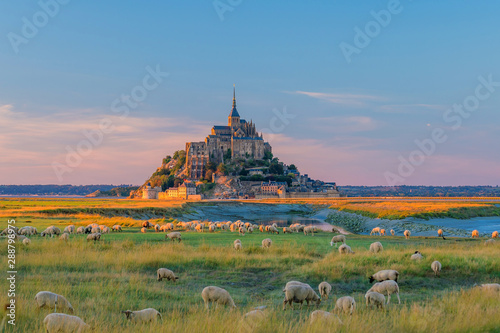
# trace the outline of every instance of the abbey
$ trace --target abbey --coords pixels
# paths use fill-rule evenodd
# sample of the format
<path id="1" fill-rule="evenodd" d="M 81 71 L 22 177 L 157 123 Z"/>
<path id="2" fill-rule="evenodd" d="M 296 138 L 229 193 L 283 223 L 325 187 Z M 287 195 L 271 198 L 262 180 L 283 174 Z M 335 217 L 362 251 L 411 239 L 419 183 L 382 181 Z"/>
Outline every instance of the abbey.
<path id="1" fill-rule="evenodd" d="M 232 108 L 228 117 L 228 125 L 224 126 L 216 125 L 212 127 L 211 132 L 202 142 L 186 142 L 186 168 L 190 179 L 198 179 L 204 176 L 205 165 L 210 161 L 217 164 L 222 163 L 228 163 L 227 159 L 242 158 L 262 159 L 266 151 L 271 152 L 272 148 L 263 138 L 262 133 L 259 136 L 254 123 L 241 119 L 236 107 L 235 91 L 233 87 L 233 101 Z"/>

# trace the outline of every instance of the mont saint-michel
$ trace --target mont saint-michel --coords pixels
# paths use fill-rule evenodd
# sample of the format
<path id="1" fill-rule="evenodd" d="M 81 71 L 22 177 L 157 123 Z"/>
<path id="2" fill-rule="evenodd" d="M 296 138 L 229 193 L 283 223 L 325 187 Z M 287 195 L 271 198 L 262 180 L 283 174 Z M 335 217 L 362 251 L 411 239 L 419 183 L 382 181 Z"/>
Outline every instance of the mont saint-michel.
<path id="1" fill-rule="evenodd" d="M 162 164 L 144 184 L 138 190 L 131 193 L 131 197 L 146 199 L 158 199 L 162 200 L 177 199 L 184 199 L 198 200 L 206 198 L 242 199 L 255 198 L 330 198 L 341 196 L 335 183 L 311 179 L 307 173 L 301 173 L 295 164 L 288 165 L 279 161 L 278 157 L 274 155 L 271 145 L 266 141 L 262 132 L 259 133 L 257 125 L 250 121 L 243 119 L 237 109 L 235 88 L 233 87 L 232 106 L 227 117 L 227 125 L 214 125 L 204 141 L 191 141 L 186 143 L 185 148 L 165 157 Z"/>

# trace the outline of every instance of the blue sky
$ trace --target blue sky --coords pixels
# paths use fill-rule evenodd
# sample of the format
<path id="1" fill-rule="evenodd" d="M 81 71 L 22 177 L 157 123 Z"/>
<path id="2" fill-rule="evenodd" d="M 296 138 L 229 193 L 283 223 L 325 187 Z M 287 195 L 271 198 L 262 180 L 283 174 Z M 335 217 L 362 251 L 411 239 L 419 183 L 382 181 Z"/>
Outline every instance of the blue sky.
<path id="1" fill-rule="evenodd" d="M 25 38 L 22 31 L 26 21 L 44 20 L 43 7 L 36 1 L 10 1 L 0 2 L 0 123 L 2 127 L 0 138 L 0 184 L 97 183 L 142 183 L 160 163 L 164 156 L 184 147 L 185 141 L 202 141 L 213 124 L 225 124 L 231 106 L 232 84 L 236 83 L 238 108 L 242 118 L 253 119 L 273 146 L 274 154 L 287 163 L 295 163 L 301 172 L 342 185 L 378 185 L 401 184 L 430 185 L 500 185 L 500 114 L 500 87 L 496 87 L 456 129 L 442 119 L 447 110 L 475 93 L 479 76 L 500 82 L 500 41 L 498 15 L 500 3 L 494 1 L 470 2 L 400 1 L 386 26 L 381 25 L 370 41 L 347 61 L 340 47 L 342 42 L 355 46 L 355 27 L 364 31 L 375 20 L 372 12 L 388 11 L 394 1 L 331 1 L 327 2 L 255 1 L 73 1 L 58 5 L 58 12 L 39 25 L 36 35 Z M 124 117 L 111 110 L 112 102 L 141 85 L 149 69 L 158 67 L 169 75 Z M 429 139 L 435 129 L 443 129 L 448 139 L 435 145 L 435 150 L 413 165 L 410 173 L 401 166 L 401 159 L 408 161 L 418 148 L 414 141 Z M 98 131 L 101 119 L 111 120 L 114 128 L 74 163 L 68 163 L 68 155 L 86 140 L 85 132 Z M 276 130 L 271 128 L 272 119 L 284 110 L 292 116 Z M 13 35 L 25 40 L 13 48 Z M 215 9 L 216 5 L 229 9 L 222 14 Z"/>

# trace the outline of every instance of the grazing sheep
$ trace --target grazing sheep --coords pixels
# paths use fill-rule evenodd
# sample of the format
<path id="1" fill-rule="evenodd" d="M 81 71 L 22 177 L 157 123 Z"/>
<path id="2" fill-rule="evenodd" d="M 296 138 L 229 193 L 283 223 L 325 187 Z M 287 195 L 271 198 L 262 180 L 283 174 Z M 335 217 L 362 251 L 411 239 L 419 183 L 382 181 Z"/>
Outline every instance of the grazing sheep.
<path id="1" fill-rule="evenodd" d="M 180 232 L 171 232 L 165 235 L 167 236 L 164 236 L 172 241 L 177 240 L 179 241 L 177 242 L 181 242 L 182 241 L 181 234 Z"/>
<path id="2" fill-rule="evenodd" d="M 25 244 L 26 246 L 31 244 L 31 240 L 29 238 L 25 238 L 25 240 L 24 238 L 22 242 L 24 246 Z"/>
<path id="3" fill-rule="evenodd" d="M 408 230 L 405 230 L 404 233 L 405 239 L 409 239 L 411 234 L 412 233 Z"/>
<path id="4" fill-rule="evenodd" d="M 338 244 L 336 243 L 340 243 L 345 244 L 346 242 L 346 237 L 343 235 L 335 235 L 337 236 L 333 236 L 333 238 L 331 240 L 330 245 L 333 246 L 334 242 L 336 247 L 337 249 Z"/>
<path id="5" fill-rule="evenodd" d="M 59 228 L 52 226 L 50 226 L 43 231 L 42 230 L 41 236 L 43 237 L 47 235 L 50 235 L 52 238 L 54 235 L 58 235 L 57 236 L 61 234 L 61 230 Z"/>
<path id="6" fill-rule="evenodd" d="M 243 315 L 243 317 L 241 321 L 241 325 L 240 332 L 255 332 L 257 328 L 264 319 L 265 319 L 266 315 L 262 310 L 257 309 L 249 312 Z"/>
<path id="7" fill-rule="evenodd" d="M 70 332 L 81 333 L 90 331 L 90 326 L 85 323 L 82 319 L 76 316 L 69 315 L 60 313 L 51 313 L 44 318 L 43 323 L 46 329 L 46 333 L 50 333 L 63 332 L 61 333 Z"/>
<path id="8" fill-rule="evenodd" d="M 389 304 L 391 296 L 391 294 L 396 294 L 397 298 L 398 298 L 399 304 L 401 304 L 399 294 L 399 288 L 398 283 L 392 280 L 387 280 L 385 281 L 379 282 L 374 284 L 367 292 L 377 292 L 388 296 L 387 304 Z"/>
<path id="9" fill-rule="evenodd" d="M 314 302 L 318 307 L 321 302 L 321 298 L 314 292 L 314 290 L 310 287 L 303 284 L 301 285 L 291 285 L 285 288 L 285 298 L 283 302 L 283 311 L 286 307 L 287 302 L 293 310 L 293 302 L 300 303 L 302 309 L 303 302 L 306 301 L 308 306 L 310 302 Z"/>
<path id="10" fill-rule="evenodd" d="M 382 235 L 385 236 L 386 234 L 386 230 L 385 229 L 381 229 L 380 232 L 381 237 Z"/>
<path id="11" fill-rule="evenodd" d="M 204 232 L 204 225 L 200 223 L 201 224 L 197 224 L 195 227 L 195 230 L 198 232 Z"/>
<path id="12" fill-rule="evenodd" d="M 262 243 L 262 247 L 265 248 L 270 248 L 272 244 L 272 240 L 269 238 L 267 238 L 263 240 Z"/>
<path id="13" fill-rule="evenodd" d="M 282 228 L 283 230 L 283 234 L 289 233 L 293 233 L 293 232 L 290 227 L 284 227 Z"/>
<path id="14" fill-rule="evenodd" d="M 329 312 L 322 310 L 316 310 L 311 313 L 310 318 L 310 324 L 312 325 L 316 323 L 317 322 L 324 324 L 332 324 L 337 323 L 342 324 L 342 323 L 339 318 L 335 315 Z"/>
<path id="15" fill-rule="evenodd" d="M 370 247 L 369 251 L 373 253 L 383 252 L 383 247 L 381 243 L 379 242 L 375 242 L 371 244 Z"/>
<path id="16" fill-rule="evenodd" d="M 230 225 L 224 224 L 221 225 L 221 230 L 225 230 L 225 231 L 229 230 L 230 227 L 228 226 Z"/>
<path id="17" fill-rule="evenodd" d="M 60 237 L 59 235 L 59 239 L 62 240 L 66 241 L 66 243 L 69 239 L 69 234 L 67 233 L 63 233 Z"/>
<path id="18" fill-rule="evenodd" d="M 274 223 L 273 225 L 269 226 L 269 227 L 268 231 L 274 234 L 274 233 L 279 234 L 279 232 L 276 226 L 275 225 Z"/>
<path id="19" fill-rule="evenodd" d="M 73 225 L 68 225 L 70 226 L 66 226 L 63 231 L 65 233 L 71 234 L 75 232 L 75 226 Z"/>
<path id="20" fill-rule="evenodd" d="M 101 233 L 101 229 L 97 226 L 95 226 L 91 228 L 91 233 L 93 234 L 97 233 Z"/>
<path id="21" fill-rule="evenodd" d="M 443 231 L 444 230 L 440 229 L 438 231 L 438 237 L 443 237 Z"/>
<path id="22" fill-rule="evenodd" d="M 333 311 L 348 313 L 348 311 L 351 316 L 356 307 L 356 303 L 353 297 L 347 296 L 345 296 L 338 299 L 337 299 L 335 307 Z"/>
<path id="23" fill-rule="evenodd" d="M 99 241 L 101 236 L 101 233 L 94 233 L 87 235 L 87 241 L 89 241 L 93 240 L 95 243 L 95 241 Z"/>
<path id="24" fill-rule="evenodd" d="M 440 262 L 438 261 L 434 261 L 431 265 L 431 269 L 434 271 L 435 275 L 435 276 L 439 276 L 442 266 Z"/>
<path id="25" fill-rule="evenodd" d="M 89 225 L 84 228 L 84 233 L 86 234 L 90 234 L 92 231 L 93 226 Z"/>
<path id="26" fill-rule="evenodd" d="M 493 231 L 492 234 L 492 238 L 499 238 L 499 232 L 497 231 Z"/>
<path id="27" fill-rule="evenodd" d="M 11 226 L 6 228 L 0 233 L 0 236 L 4 236 L 9 234 L 9 229 L 12 230 L 14 230 L 15 235 L 16 234 L 19 232 L 19 228 L 15 226 Z"/>
<path id="28" fill-rule="evenodd" d="M 31 226 L 25 226 L 21 228 L 16 232 L 20 235 L 29 236 L 36 235 L 38 232 L 36 228 Z"/>
<path id="29" fill-rule="evenodd" d="M 265 226 L 261 225 L 259 227 L 260 232 L 264 232 L 264 227 Z"/>
<path id="30" fill-rule="evenodd" d="M 65 309 L 72 313 L 75 311 L 69 302 L 64 296 L 60 295 L 47 291 L 42 291 L 37 293 L 34 299 L 37 302 L 38 308 L 43 308 L 45 307 L 56 310 L 63 310 Z"/>
<path id="31" fill-rule="evenodd" d="M 310 288 L 312 287 L 308 284 L 297 281 L 288 281 L 283 290 L 283 292 L 286 292 L 286 289 L 291 286 L 298 285 L 300 285 L 305 286 Z"/>
<path id="32" fill-rule="evenodd" d="M 381 282 L 387 280 L 392 280 L 397 282 L 399 275 L 398 271 L 394 270 L 381 270 L 374 274 L 369 277 L 369 282 L 372 283 L 376 280 L 376 281 Z"/>
<path id="33" fill-rule="evenodd" d="M 484 244 L 487 245 L 491 245 L 496 243 L 496 240 L 494 239 L 489 239 L 485 241 Z"/>
<path id="34" fill-rule="evenodd" d="M 122 227 L 119 225 L 113 225 L 112 227 L 112 231 L 116 232 L 120 232 L 122 231 Z"/>
<path id="35" fill-rule="evenodd" d="M 316 228 L 313 226 L 308 226 L 303 229 L 304 235 L 306 235 L 310 233 L 313 237 L 314 236 L 314 232 L 316 232 Z"/>
<path id="36" fill-rule="evenodd" d="M 160 231 L 161 228 L 159 224 L 155 224 L 154 227 L 155 232 L 160 232 L 161 230 Z"/>
<path id="37" fill-rule="evenodd" d="M 377 232 L 380 236 L 380 230 L 382 230 L 378 227 L 375 227 L 375 229 L 374 227 L 370 233 L 370 235 L 377 234 Z"/>
<path id="38" fill-rule="evenodd" d="M 175 276 L 175 274 L 170 270 L 165 268 L 161 268 L 157 270 L 157 279 L 158 281 L 162 281 L 162 279 L 167 279 L 168 281 L 172 281 L 175 283 L 178 278 L 179 280 L 179 277 Z"/>
<path id="39" fill-rule="evenodd" d="M 142 227 L 140 231 L 142 232 L 140 233 L 146 233 L 147 232 L 147 228 L 146 227 Z"/>
<path id="40" fill-rule="evenodd" d="M 393 237 L 395 235 L 395 231 L 392 229 L 391 228 L 390 232 Z"/>
<path id="41" fill-rule="evenodd" d="M 473 238 L 477 238 L 479 237 L 479 233 L 478 230 L 473 230 L 471 236 Z"/>
<path id="42" fill-rule="evenodd" d="M 346 244 L 342 244 L 338 249 L 339 249 L 339 253 L 342 254 L 354 254 L 356 253 L 352 251 L 350 247 Z"/>
<path id="43" fill-rule="evenodd" d="M 489 292 L 500 292 L 500 284 L 496 283 L 491 283 L 487 284 L 482 284 L 476 287 Z"/>
<path id="44" fill-rule="evenodd" d="M 328 282 L 324 281 L 320 283 L 318 287 L 319 292 L 322 299 L 324 298 L 327 299 L 329 298 L 329 295 L 332 289 L 332 287 Z"/>
<path id="45" fill-rule="evenodd" d="M 84 234 L 85 230 L 85 228 L 81 226 L 77 228 L 76 233 L 79 234 Z"/>
<path id="46" fill-rule="evenodd" d="M 416 252 L 409 258 L 412 260 L 419 260 L 423 259 L 423 258 L 422 254 L 418 251 L 414 251 Z"/>
<path id="47" fill-rule="evenodd" d="M 241 235 L 245 236 L 245 234 L 247 231 L 248 230 L 244 227 L 240 227 L 239 230 L 239 235 Z"/>
<path id="48" fill-rule="evenodd" d="M 254 228 L 250 226 L 250 227 L 247 228 L 248 233 L 253 233 Z"/>
<path id="49" fill-rule="evenodd" d="M 211 224 L 209 227 L 209 232 L 215 232 L 216 230 L 216 226 L 215 224 Z"/>
<path id="50" fill-rule="evenodd" d="M 384 309 L 385 305 L 385 296 L 377 292 L 368 292 L 365 294 L 366 304 L 368 306 L 373 305 L 377 307 L 377 308 L 381 308 Z"/>
<path id="51" fill-rule="evenodd" d="M 161 314 L 155 309 L 151 308 L 141 310 L 137 311 L 125 310 L 127 311 L 122 311 L 122 313 L 126 314 L 126 319 L 129 320 L 134 323 L 152 323 L 150 322 L 156 323 L 159 317 L 160 321 L 162 318 Z"/>
<path id="52" fill-rule="evenodd" d="M 154 225 L 148 221 L 144 221 L 142 224 L 142 228 L 143 227 L 148 229 L 154 227 Z"/>
<path id="53" fill-rule="evenodd" d="M 242 248 L 242 244 L 240 240 L 238 239 L 236 239 L 233 243 L 235 251 L 236 250 L 241 250 Z"/>
<path id="54" fill-rule="evenodd" d="M 204 301 L 206 309 L 209 310 L 209 303 L 216 303 L 216 307 L 218 304 L 223 305 L 228 305 L 234 308 L 236 308 L 235 304 L 229 293 L 224 289 L 219 287 L 213 286 L 208 286 L 203 289 L 201 295 Z"/>

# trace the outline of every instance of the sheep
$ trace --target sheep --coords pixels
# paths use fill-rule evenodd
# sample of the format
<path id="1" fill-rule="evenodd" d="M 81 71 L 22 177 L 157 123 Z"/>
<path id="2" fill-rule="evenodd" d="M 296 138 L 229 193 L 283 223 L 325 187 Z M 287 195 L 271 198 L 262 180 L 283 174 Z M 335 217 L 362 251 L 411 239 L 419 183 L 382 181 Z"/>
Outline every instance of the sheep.
<path id="1" fill-rule="evenodd" d="M 496 240 L 494 239 L 489 239 L 485 241 L 484 244 L 485 245 L 491 245 L 496 243 Z"/>
<path id="2" fill-rule="evenodd" d="M 378 308 L 380 308 L 384 309 L 385 305 L 385 296 L 377 292 L 367 292 L 365 295 L 366 302 L 366 306 L 374 305 Z"/>
<path id="3" fill-rule="evenodd" d="M 370 235 L 377 234 L 377 232 L 380 236 L 380 227 L 375 227 L 375 229 L 374 227 L 370 233 Z"/>
<path id="4" fill-rule="evenodd" d="M 77 228 L 76 233 L 79 234 L 83 234 L 85 232 L 85 228 L 82 226 L 81 226 Z"/>
<path id="5" fill-rule="evenodd" d="M 482 284 L 476 287 L 489 292 L 500 292 L 500 284 L 496 283 L 491 283 L 487 284 Z"/>
<path id="6" fill-rule="evenodd" d="M 101 233 L 101 229 L 97 226 L 95 226 L 91 228 L 91 234 L 100 233 Z"/>
<path id="7" fill-rule="evenodd" d="M 63 231 L 65 233 L 71 234 L 75 232 L 75 226 L 73 225 L 68 225 L 70 226 L 66 226 Z"/>
<path id="8" fill-rule="evenodd" d="M 306 286 L 307 287 L 311 288 L 311 286 L 309 284 L 303 283 L 299 281 L 288 281 L 283 290 L 283 292 L 286 292 L 286 289 L 291 286 L 298 285 Z"/>
<path id="9" fill-rule="evenodd" d="M 282 228 L 283 230 L 283 234 L 290 233 L 292 233 L 293 232 L 290 227 L 284 227 Z"/>
<path id="10" fill-rule="evenodd" d="M 157 270 L 157 279 L 158 281 L 162 281 L 162 279 L 167 279 L 168 281 L 172 281 L 175 283 L 177 279 L 180 279 L 170 270 L 165 268 L 161 268 Z"/>
<path id="11" fill-rule="evenodd" d="M 154 225 L 148 221 L 144 221 L 142 224 L 142 228 L 143 227 L 148 229 L 154 227 Z"/>
<path id="12" fill-rule="evenodd" d="M 376 281 L 381 282 L 387 280 L 392 280 L 397 282 L 399 276 L 399 272 L 395 270 L 382 270 L 372 275 L 368 278 L 370 283 L 373 283 L 376 279 Z"/>
<path id="13" fill-rule="evenodd" d="M 383 247 L 381 243 L 379 242 L 375 242 L 371 244 L 370 247 L 369 251 L 373 253 L 383 252 Z"/>
<path id="14" fill-rule="evenodd" d="M 479 237 L 479 233 L 478 230 L 473 230 L 471 236 L 473 238 L 477 238 Z"/>
<path id="15" fill-rule="evenodd" d="M 444 230 L 440 229 L 436 232 L 438 232 L 438 237 L 443 237 L 443 231 Z"/>
<path id="16" fill-rule="evenodd" d="M 340 243 L 345 244 L 346 242 L 346 237 L 343 235 L 335 235 L 331 240 L 330 245 L 333 246 L 334 242 L 337 249 L 338 245 L 337 243 Z"/>
<path id="17" fill-rule="evenodd" d="M 80 317 L 59 313 L 51 313 L 44 318 L 43 323 L 48 333 L 63 332 L 71 332 L 80 333 L 90 331 L 90 326 L 84 322 Z"/>
<path id="18" fill-rule="evenodd" d="M 273 225 L 269 226 L 269 232 L 279 234 L 279 231 L 275 225 L 274 223 Z"/>
<path id="19" fill-rule="evenodd" d="M 209 308 L 209 303 L 216 303 L 216 306 L 220 304 L 221 305 L 228 305 L 233 308 L 237 308 L 235 304 L 229 293 L 224 289 L 219 287 L 213 286 L 209 286 L 204 288 L 201 294 L 207 311 Z"/>
<path id="20" fill-rule="evenodd" d="M 111 229 L 113 232 L 120 232 L 122 231 L 122 227 L 119 225 L 113 225 Z"/>
<path id="21" fill-rule="evenodd" d="M 240 332 L 254 332 L 261 322 L 265 319 L 266 315 L 262 310 L 257 309 L 249 312 L 245 314 L 244 315 L 241 321 L 241 325 Z"/>
<path id="22" fill-rule="evenodd" d="M 310 287 L 303 284 L 301 285 L 291 285 L 285 288 L 285 298 L 283 302 L 283 311 L 286 307 L 287 302 L 293 310 L 293 302 L 301 304 L 301 308 L 304 301 L 306 301 L 309 306 L 309 302 L 315 302 L 318 307 L 321 302 L 321 298 L 314 292 L 314 290 Z"/>
<path id="23" fill-rule="evenodd" d="M 332 311 L 342 312 L 347 313 L 348 311 L 351 316 L 356 307 L 356 303 L 353 297 L 347 296 L 345 296 L 338 299 L 337 299 L 334 310 Z"/>
<path id="24" fill-rule="evenodd" d="M 178 240 L 178 242 L 180 242 L 182 241 L 181 234 L 180 232 L 171 232 L 167 234 L 166 234 L 165 238 L 167 238 L 171 240 L 173 242 L 174 240 Z"/>
<path id="25" fill-rule="evenodd" d="M 309 232 L 313 237 L 314 235 L 314 231 L 315 233 L 316 229 L 314 226 L 308 226 L 303 229 L 304 235 L 308 236 L 307 235 Z"/>
<path id="26" fill-rule="evenodd" d="M 327 299 L 329 298 L 329 295 L 332 289 L 332 287 L 328 282 L 324 281 L 320 283 L 318 287 L 319 292 L 322 299 L 324 298 Z"/>
<path id="27" fill-rule="evenodd" d="M 23 235 L 15 235 L 15 239 L 20 242 L 25 241 L 23 240 L 28 238 L 27 237 Z"/>
<path id="28" fill-rule="evenodd" d="M 342 322 L 336 315 L 326 311 L 322 310 L 316 310 L 311 313 L 310 318 L 310 323 L 311 325 L 316 323 L 317 322 L 318 322 L 322 324 L 332 324 L 337 323 L 342 324 Z"/>
<path id="29" fill-rule="evenodd" d="M 216 226 L 215 224 L 211 224 L 209 227 L 209 232 L 215 232 L 216 230 Z"/>
<path id="30" fill-rule="evenodd" d="M 10 226 L 6 228 L 0 233 L 0 236 L 4 236 L 9 234 L 9 230 L 14 230 L 15 235 L 16 234 L 19 232 L 19 228 L 15 226 Z"/>
<path id="31" fill-rule="evenodd" d="M 263 240 L 262 243 L 262 247 L 265 248 L 270 248 L 272 244 L 272 240 L 269 238 L 267 238 Z"/>
<path id="32" fill-rule="evenodd" d="M 35 227 L 29 226 L 25 226 L 17 230 L 17 232 L 19 235 L 30 236 L 37 234 L 37 230 Z"/>
<path id="33" fill-rule="evenodd" d="M 395 235 L 395 231 L 392 229 L 391 228 L 390 232 L 393 237 Z"/>
<path id="34" fill-rule="evenodd" d="M 253 233 L 254 228 L 250 226 L 250 227 L 247 228 L 248 233 Z"/>
<path id="35" fill-rule="evenodd" d="M 36 294 L 35 298 L 34 298 L 39 308 L 47 307 L 56 311 L 57 309 L 62 310 L 67 310 L 72 313 L 75 311 L 70 303 L 64 296 L 56 294 L 52 292 L 48 291 L 41 291 Z"/>
<path id="36" fill-rule="evenodd" d="M 172 223 L 169 223 L 165 224 L 166 231 L 167 230 L 174 230 L 174 224 Z"/>
<path id="37" fill-rule="evenodd" d="M 241 235 L 245 236 L 245 234 L 247 231 L 248 230 L 244 227 L 240 227 L 239 230 L 239 235 Z"/>
<path id="38" fill-rule="evenodd" d="M 264 232 L 264 227 L 265 226 L 261 225 L 259 227 L 260 232 Z"/>
<path id="39" fill-rule="evenodd" d="M 423 258 L 422 254 L 418 251 L 414 251 L 416 252 L 412 255 L 411 255 L 410 259 L 413 260 L 419 260 L 423 259 Z"/>
<path id="40" fill-rule="evenodd" d="M 88 235 L 87 236 L 87 241 L 89 241 L 93 240 L 94 242 L 96 241 L 100 241 L 101 233 L 93 233 Z"/>
<path id="41" fill-rule="evenodd" d="M 45 229 L 45 230 L 41 232 L 41 236 L 43 237 L 47 235 L 50 235 L 52 238 L 54 235 L 58 235 L 57 236 L 61 234 L 61 232 L 59 228 L 53 226 L 49 226 L 49 227 Z"/>
<path id="42" fill-rule="evenodd" d="M 155 232 L 160 232 L 161 230 L 160 229 L 160 225 L 159 224 L 155 224 L 154 227 Z"/>
<path id="43" fill-rule="evenodd" d="M 221 226 L 221 230 L 225 230 L 225 231 L 229 230 L 229 226 L 226 224 L 222 224 Z"/>
<path id="44" fill-rule="evenodd" d="M 84 228 L 84 233 L 86 234 L 90 234 L 92 231 L 93 226 L 89 225 Z"/>
<path id="45" fill-rule="evenodd" d="M 69 234 L 67 233 L 63 233 L 60 237 L 59 235 L 59 239 L 62 240 L 66 241 L 66 243 L 69 239 Z"/>
<path id="46" fill-rule="evenodd" d="M 404 233 L 405 239 L 409 239 L 411 234 L 412 233 L 408 230 L 405 230 Z"/>
<path id="47" fill-rule="evenodd" d="M 497 231 L 493 231 L 492 234 L 492 238 L 499 238 L 499 232 Z"/>
<path id="48" fill-rule="evenodd" d="M 352 251 L 350 247 L 346 244 L 342 244 L 338 249 L 340 254 L 354 254 L 356 253 Z"/>
<path id="49" fill-rule="evenodd" d="M 137 311 L 125 310 L 127 311 L 121 311 L 126 315 L 126 319 L 129 320 L 134 323 L 152 323 L 150 322 L 156 323 L 159 317 L 160 321 L 162 318 L 161 314 L 155 309 L 151 308 L 141 310 Z"/>
<path id="50" fill-rule="evenodd" d="M 204 230 L 204 225 L 200 223 L 201 224 L 197 224 L 195 227 L 195 230 L 198 232 L 203 232 Z"/>
<path id="51" fill-rule="evenodd" d="M 147 232 L 147 228 L 146 227 L 142 227 L 140 231 L 142 232 L 140 233 L 146 233 Z"/>
<path id="52" fill-rule="evenodd" d="M 377 292 L 388 296 L 387 304 L 389 304 L 391 296 L 391 294 L 396 294 L 400 305 L 401 303 L 399 295 L 399 288 L 398 283 L 392 280 L 387 280 L 385 281 L 379 282 L 374 284 L 367 292 Z"/>
<path id="53" fill-rule="evenodd" d="M 240 240 L 238 239 L 236 239 L 233 243 L 235 251 L 236 250 L 241 250 L 242 248 L 242 244 Z"/>
<path id="54" fill-rule="evenodd" d="M 385 236 L 386 236 L 386 230 L 385 229 L 381 229 L 380 232 L 381 237 L 382 235 Z"/>
<path id="55" fill-rule="evenodd" d="M 431 265 L 431 269 L 434 271 L 435 275 L 435 276 L 439 276 L 439 274 L 441 270 L 442 266 L 440 262 L 438 261 L 434 261 Z"/>
<path id="56" fill-rule="evenodd" d="M 29 238 L 25 238 L 24 240 L 23 238 L 22 244 L 27 246 L 31 244 L 31 240 Z"/>

